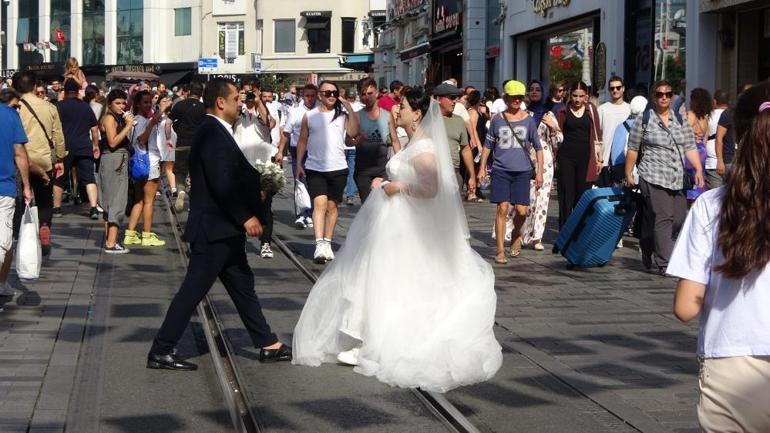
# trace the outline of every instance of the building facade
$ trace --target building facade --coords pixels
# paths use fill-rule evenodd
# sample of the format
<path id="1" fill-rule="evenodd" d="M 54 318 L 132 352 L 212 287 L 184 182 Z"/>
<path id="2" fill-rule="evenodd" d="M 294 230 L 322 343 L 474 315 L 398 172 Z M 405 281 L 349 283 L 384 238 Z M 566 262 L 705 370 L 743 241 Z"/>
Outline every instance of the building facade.
<path id="1" fill-rule="evenodd" d="M 258 2 L 262 29 L 257 35 L 261 41 L 263 69 L 266 73 L 274 72 L 293 76 L 298 82 L 330 80 L 346 84 L 351 84 L 368 75 L 374 60 L 372 49 L 375 42 L 371 31 L 383 18 L 386 0 L 343 0 L 339 1 L 297 0 L 288 3 L 277 0 Z"/>
<path id="2" fill-rule="evenodd" d="M 2 46 L 2 70 L 32 69 L 58 71 L 66 58 L 76 57 L 87 74 L 97 76 L 116 70 L 142 69 L 148 71 L 174 73 L 191 68 L 201 55 L 201 0 L 2 0 L 2 23 L 4 35 Z"/>

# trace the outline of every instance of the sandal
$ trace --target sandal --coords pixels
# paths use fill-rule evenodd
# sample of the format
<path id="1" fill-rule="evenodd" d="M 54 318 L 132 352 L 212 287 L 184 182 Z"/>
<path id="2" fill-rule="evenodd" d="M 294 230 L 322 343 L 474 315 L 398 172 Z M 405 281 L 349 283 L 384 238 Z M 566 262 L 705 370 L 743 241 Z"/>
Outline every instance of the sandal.
<path id="1" fill-rule="evenodd" d="M 522 241 L 520 236 L 511 246 L 509 253 L 510 257 L 514 257 L 514 258 L 519 256 L 521 251 L 521 245 Z"/>
<path id="2" fill-rule="evenodd" d="M 483 203 L 484 201 L 485 200 L 477 196 L 473 195 L 474 196 L 468 196 L 466 199 L 467 202 L 479 203 Z"/>
<path id="3" fill-rule="evenodd" d="M 495 256 L 495 260 L 494 258 L 495 263 L 500 264 L 506 264 L 508 263 L 508 259 L 506 258 L 504 254 L 503 255 L 499 255 Z"/>

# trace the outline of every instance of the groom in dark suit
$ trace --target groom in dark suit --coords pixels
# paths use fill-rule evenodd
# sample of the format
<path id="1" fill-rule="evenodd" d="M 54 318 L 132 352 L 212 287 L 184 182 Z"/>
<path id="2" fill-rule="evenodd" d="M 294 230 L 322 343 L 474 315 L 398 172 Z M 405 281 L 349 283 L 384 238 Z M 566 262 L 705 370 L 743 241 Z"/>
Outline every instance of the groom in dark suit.
<path id="1" fill-rule="evenodd" d="M 197 366 L 176 356 L 174 349 L 185 329 L 195 308 L 218 278 L 222 281 L 256 347 L 260 348 L 259 358 L 261 362 L 291 360 L 291 348 L 279 342 L 267 323 L 254 289 L 254 277 L 245 254 L 246 235 L 253 237 L 261 235 L 265 209 L 259 193 L 260 175 L 245 158 L 234 140 L 232 127 L 239 114 L 239 94 L 233 82 L 218 77 L 208 83 L 203 95 L 203 104 L 207 112 L 192 143 L 189 163 L 191 180 L 191 207 L 182 240 L 191 243 L 191 254 L 186 276 L 167 313 L 165 319 L 154 340 L 147 361 L 147 368 L 179 370 L 195 370 Z"/>

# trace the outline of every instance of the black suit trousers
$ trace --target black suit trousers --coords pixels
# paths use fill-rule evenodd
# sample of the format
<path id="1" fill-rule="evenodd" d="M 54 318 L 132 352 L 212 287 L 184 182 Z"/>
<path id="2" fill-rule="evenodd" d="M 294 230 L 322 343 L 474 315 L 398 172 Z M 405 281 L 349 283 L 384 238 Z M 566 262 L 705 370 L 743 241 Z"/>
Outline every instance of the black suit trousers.
<path id="1" fill-rule="evenodd" d="M 218 277 L 223 283 L 256 347 L 262 347 L 274 344 L 278 341 L 276 336 L 271 330 L 264 316 L 257 296 L 254 289 L 254 276 L 248 263 L 245 251 L 245 236 L 239 236 L 211 242 L 198 240 L 192 243 L 192 250 L 188 268 L 184 281 L 169 307 L 164 321 L 153 342 L 152 352 L 158 354 L 170 354 L 181 338 L 194 310 L 210 289 Z"/>

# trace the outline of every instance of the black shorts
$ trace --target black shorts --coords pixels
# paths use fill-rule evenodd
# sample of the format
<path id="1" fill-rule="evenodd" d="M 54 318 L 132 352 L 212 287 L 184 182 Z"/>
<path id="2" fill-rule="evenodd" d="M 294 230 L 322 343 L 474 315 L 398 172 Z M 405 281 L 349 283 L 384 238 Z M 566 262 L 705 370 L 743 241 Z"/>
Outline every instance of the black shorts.
<path id="1" fill-rule="evenodd" d="M 348 169 L 328 172 L 321 172 L 310 170 L 305 170 L 307 178 L 308 189 L 311 199 L 321 196 L 326 196 L 330 200 L 340 203 L 342 200 L 345 188 L 347 183 Z"/>
<path id="2" fill-rule="evenodd" d="M 95 159 L 91 156 L 81 156 L 69 155 L 65 158 L 64 165 L 64 174 L 61 176 L 55 179 L 55 185 L 65 189 L 69 182 L 69 173 L 74 166 L 77 170 L 77 175 L 80 185 L 83 186 L 90 184 L 95 184 Z"/>

